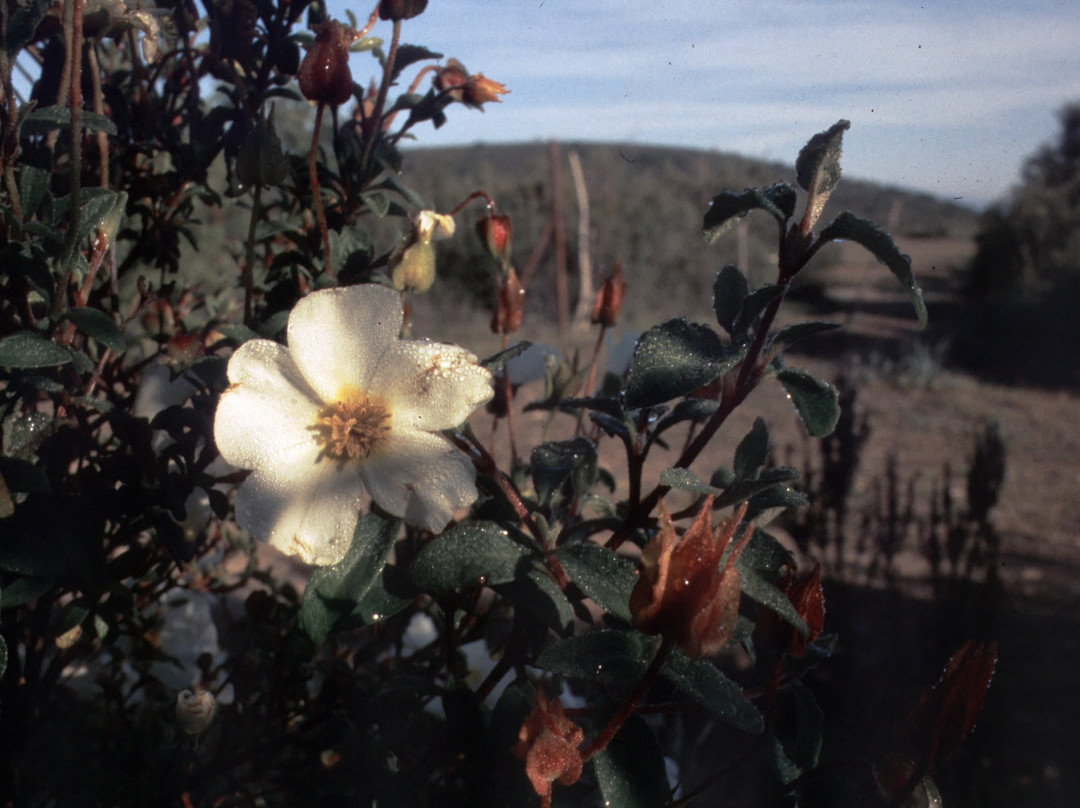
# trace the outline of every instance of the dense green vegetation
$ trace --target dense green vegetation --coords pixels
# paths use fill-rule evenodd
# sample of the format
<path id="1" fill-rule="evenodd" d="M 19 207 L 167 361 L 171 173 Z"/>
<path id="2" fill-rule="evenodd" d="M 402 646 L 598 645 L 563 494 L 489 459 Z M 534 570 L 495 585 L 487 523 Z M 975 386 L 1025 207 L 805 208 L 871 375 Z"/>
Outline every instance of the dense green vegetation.
<path id="1" fill-rule="evenodd" d="M 1080 361 L 1073 347 L 1080 334 L 1080 325 L 1074 313 L 1080 298 L 1080 103 L 1062 109 L 1059 140 L 1042 148 L 1025 163 L 1022 183 L 1012 195 L 983 215 L 977 239 L 978 251 L 971 265 L 967 291 L 980 304 L 977 318 L 962 344 L 965 360 L 975 368 L 1010 380 L 1075 384 L 1080 382 Z M 1031 355 L 1039 355 L 1039 362 L 1030 362 Z"/>

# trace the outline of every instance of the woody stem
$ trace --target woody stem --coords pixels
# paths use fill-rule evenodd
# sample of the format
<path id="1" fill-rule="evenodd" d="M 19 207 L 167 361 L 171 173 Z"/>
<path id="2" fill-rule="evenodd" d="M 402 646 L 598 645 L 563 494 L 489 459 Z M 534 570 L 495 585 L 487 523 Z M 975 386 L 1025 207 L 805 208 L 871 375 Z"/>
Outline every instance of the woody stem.
<path id="1" fill-rule="evenodd" d="M 309 157 L 309 179 L 313 205 L 319 229 L 322 245 L 325 271 L 332 278 L 334 274 L 331 259 L 331 253 L 327 227 L 318 178 L 317 167 L 318 144 L 325 104 L 320 101 L 317 108 L 313 137 Z"/>

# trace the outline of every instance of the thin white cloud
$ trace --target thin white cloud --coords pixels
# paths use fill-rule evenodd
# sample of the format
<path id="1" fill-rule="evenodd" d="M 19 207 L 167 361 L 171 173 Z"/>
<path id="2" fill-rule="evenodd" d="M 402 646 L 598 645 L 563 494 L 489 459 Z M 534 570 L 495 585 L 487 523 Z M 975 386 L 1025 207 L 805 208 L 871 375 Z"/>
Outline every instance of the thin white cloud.
<path id="1" fill-rule="evenodd" d="M 844 116 L 856 123 L 850 139 L 871 139 L 877 151 L 864 173 L 934 192 L 968 183 L 972 195 L 986 201 L 1010 187 L 1024 156 L 1056 132 L 1055 110 L 1080 92 L 1080 31 L 1071 2 L 1017 1 L 1000 6 L 965 0 L 846 2 L 839 0 L 733 0 L 716 4 L 692 0 L 588 0 L 457 0 L 431 6 L 423 16 L 406 23 L 406 40 L 426 44 L 507 85 L 513 91 L 483 116 L 456 110 L 443 131 L 420 134 L 426 144 L 559 138 L 649 142 L 724 149 L 788 160 L 808 136 Z M 853 164 L 860 166 L 858 150 L 851 150 Z"/>

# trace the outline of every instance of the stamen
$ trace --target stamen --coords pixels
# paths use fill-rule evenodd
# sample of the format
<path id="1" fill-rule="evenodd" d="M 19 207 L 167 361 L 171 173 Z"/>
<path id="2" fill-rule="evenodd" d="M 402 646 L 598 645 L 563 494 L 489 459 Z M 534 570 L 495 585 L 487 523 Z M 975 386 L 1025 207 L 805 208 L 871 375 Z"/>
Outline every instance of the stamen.
<path id="1" fill-rule="evenodd" d="M 328 405 L 320 411 L 316 424 L 312 427 L 318 434 L 319 441 L 323 444 L 325 452 L 335 457 L 353 460 L 366 458 L 383 442 L 390 432 L 390 412 L 382 403 L 361 393 L 345 395 L 342 399 Z"/>

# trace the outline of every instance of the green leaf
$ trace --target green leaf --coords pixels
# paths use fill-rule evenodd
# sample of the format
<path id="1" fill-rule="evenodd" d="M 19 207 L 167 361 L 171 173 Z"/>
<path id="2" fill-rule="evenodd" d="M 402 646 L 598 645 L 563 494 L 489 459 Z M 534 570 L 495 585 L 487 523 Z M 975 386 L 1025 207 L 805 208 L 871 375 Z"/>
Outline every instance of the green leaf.
<path id="1" fill-rule="evenodd" d="M 3 478 L 9 491 L 20 493 L 49 493 L 51 486 L 45 473 L 38 465 L 23 459 L 5 456 L 0 458 L 0 474 Z"/>
<path id="2" fill-rule="evenodd" d="M 684 319 L 673 319 L 652 328 L 641 336 L 636 345 L 624 392 L 626 408 L 633 409 L 656 405 L 687 394 L 711 382 L 737 365 L 743 354 L 742 350 L 725 348 L 718 334 L 707 326 L 689 323 Z"/>
<path id="3" fill-rule="evenodd" d="M 38 331 L 21 331 L 0 339 L 0 367 L 11 369 L 41 368 L 63 365 L 72 361 L 73 357 L 71 351 L 43 337 Z"/>
<path id="4" fill-rule="evenodd" d="M 793 213 L 796 201 L 796 191 L 786 183 L 779 183 L 764 189 L 756 188 L 746 189 L 739 194 L 726 189 L 712 199 L 710 206 L 703 219 L 703 234 L 707 243 L 712 243 L 739 219 L 756 209 L 761 209 L 770 213 L 782 227 Z"/>
<path id="5" fill-rule="evenodd" d="M 713 399 L 695 398 L 689 398 L 678 401 L 670 413 L 659 420 L 653 430 L 653 438 L 657 437 L 671 427 L 688 420 L 699 423 L 709 419 L 719 409 L 719 402 Z"/>
<path id="6" fill-rule="evenodd" d="M 0 636 L 0 680 L 5 676 L 8 660 L 8 652 L 6 642 L 2 636 Z"/>
<path id="7" fill-rule="evenodd" d="M 519 569 L 535 556 L 534 550 L 522 539 L 512 535 L 505 529 L 491 522 L 475 521 L 455 526 L 437 536 L 422 549 L 413 563 L 410 573 L 415 584 L 423 591 L 438 593 L 448 593 L 460 588 L 472 589 L 482 581 L 490 585 L 508 583 L 517 577 Z"/>
<path id="8" fill-rule="evenodd" d="M 40 597 L 51 589 L 54 582 L 51 577 L 34 577 L 29 576 L 16 578 L 12 583 L 5 586 L 0 594 L 0 608 L 14 608 L 31 602 Z"/>
<path id="9" fill-rule="evenodd" d="M 365 207 L 379 218 L 385 217 L 390 209 L 390 199 L 386 194 L 380 191 L 373 191 L 361 195 L 361 201 Z"/>
<path id="10" fill-rule="evenodd" d="M 769 438 L 768 429 L 764 419 L 759 416 L 755 420 L 751 430 L 740 442 L 736 450 L 734 460 L 734 470 L 737 477 L 741 479 L 752 479 L 756 477 L 758 470 L 768 461 L 769 445 Z"/>
<path id="11" fill-rule="evenodd" d="M 794 558 L 791 552 L 786 548 L 773 536 L 760 528 L 755 528 L 754 533 L 738 559 L 739 570 L 749 569 L 766 574 L 770 577 L 775 577 L 783 566 L 793 566 Z"/>
<path id="12" fill-rule="evenodd" d="M 840 161 L 843 133 L 850 128 L 850 121 L 840 120 L 827 130 L 813 136 L 800 152 L 796 161 L 796 174 L 799 185 L 808 192 L 806 216 L 812 225 L 820 216 L 829 196 L 841 179 Z"/>
<path id="13" fill-rule="evenodd" d="M 713 292 L 713 308 L 720 326 L 724 328 L 728 333 L 734 335 L 734 324 L 743 306 L 743 302 L 749 293 L 749 284 L 744 274 L 734 264 L 728 264 L 721 268 L 714 279 Z"/>
<path id="14" fill-rule="evenodd" d="M 824 713 L 812 693 L 800 680 L 796 679 L 785 690 L 794 697 L 796 705 L 796 733 L 792 755 L 794 762 L 804 771 L 815 768 L 819 762 L 823 739 Z"/>
<path id="15" fill-rule="evenodd" d="M 659 478 L 659 483 L 670 488 L 700 495 L 720 495 L 721 490 L 704 482 L 691 470 L 683 468 L 668 468 L 661 471 Z"/>
<path id="16" fill-rule="evenodd" d="M 404 69 L 411 65 L 421 61 L 430 60 L 438 60 L 442 58 L 442 54 L 430 50 L 425 47 L 407 44 L 401 44 L 398 48 L 395 59 L 392 79 L 397 77 Z"/>
<path id="17" fill-rule="evenodd" d="M 492 356 L 482 360 L 479 364 L 494 375 L 499 373 L 507 364 L 511 360 L 525 352 L 532 344 L 530 341 L 521 341 Z"/>
<path id="18" fill-rule="evenodd" d="M 575 494 L 584 494 L 595 481 L 597 474 L 597 456 L 595 445 L 581 436 L 567 441 L 543 443 L 532 450 L 531 457 L 531 468 L 534 485 L 540 504 L 545 506 L 566 481 L 573 478 L 572 486 Z"/>
<path id="19" fill-rule="evenodd" d="M 785 293 L 787 287 L 780 285 L 770 284 L 753 291 L 744 299 L 742 307 L 734 325 L 734 334 L 745 334 L 770 304 Z"/>
<path id="20" fill-rule="evenodd" d="M 122 354 L 126 348 L 126 342 L 117 325 L 108 315 L 97 309 L 86 307 L 71 308 L 63 317 L 71 321 L 77 329 L 112 351 L 116 355 Z"/>
<path id="21" fill-rule="evenodd" d="M 832 433 L 838 423 L 840 412 L 838 392 L 834 386 L 818 379 L 806 371 L 783 369 L 778 372 L 778 377 L 804 423 L 810 435 L 814 437 L 824 437 Z"/>
<path id="22" fill-rule="evenodd" d="M 582 635 L 565 638 L 546 646 L 535 663 L 537 667 L 569 678 L 616 686 L 625 685 L 638 681 L 647 668 L 659 645 L 659 638 L 628 630 L 601 630 Z"/>
<path id="23" fill-rule="evenodd" d="M 38 27 L 53 4 L 51 0 L 32 0 L 24 6 L 19 7 L 12 13 L 5 32 L 5 46 L 9 56 L 12 60 L 25 45 L 32 41 L 36 34 Z"/>
<path id="24" fill-rule="evenodd" d="M 715 486 L 725 488 L 723 495 L 718 497 L 715 504 L 717 508 L 728 506 L 756 496 L 767 490 L 799 477 L 798 471 L 790 467 L 776 467 L 763 469 L 756 479 L 737 479 L 732 471 L 730 481 L 714 479 L 710 482 Z M 722 487 L 719 482 L 728 482 Z"/>
<path id="25" fill-rule="evenodd" d="M 345 557 L 338 563 L 315 570 L 308 581 L 301 603 L 298 623 L 315 643 L 322 642 L 337 625 L 347 617 L 356 617 L 368 625 L 388 615 L 386 611 L 356 613 L 357 604 L 373 600 L 384 608 L 393 608 L 390 602 L 372 594 L 382 587 L 383 575 L 398 534 L 399 524 L 396 520 L 388 520 L 376 514 L 368 514 L 360 519 Z M 397 610 L 405 608 L 411 600 L 407 598 L 398 598 Z"/>
<path id="26" fill-rule="evenodd" d="M 831 192 L 839 182 L 841 173 L 839 159 L 841 154 L 843 133 L 850 128 L 850 122 L 842 119 L 827 130 L 814 135 L 799 153 L 796 162 L 796 174 L 799 185 L 810 194 Z"/>
<path id="27" fill-rule="evenodd" d="M 810 321 L 785 326 L 774 333 L 770 339 L 767 350 L 768 356 L 774 356 L 784 351 L 797 341 L 821 333 L 839 328 L 840 324 L 836 323 L 816 321 Z"/>
<path id="28" fill-rule="evenodd" d="M 678 691 L 698 702 L 718 716 L 721 720 L 743 731 L 758 734 L 765 728 L 761 714 L 747 698 L 740 687 L 722 673 L 711 663 L 705 660 L 690 660 L 681 650 L 675 649 L 661 673 Z"/>
<path id="29" fill-rule="evenodd" d="M 514 580 L 493 586 L 499 593 L 505 595 L 515 606 L 528 612 L 550 628 L 561 634 L 566 633 L 573 623 L 574 615 L 573 609 L 566 595 L 549 574 L 543 570 L 533 567 L 518 575 Z"/>
<path id="30" fill-rule="evenodd" d="M 756 571 L 745 566 L 740 556 L 736 563 L 739 573 L 742 592 L 748 597 L 760 604 L 770 609 L 805 636 L 808 632 L 806 624 L 784 592 L 767 581 Z"/>
<path id="31" fill-rule="evenodd" d="M 222 324 L 215 329 L 231 342 L 238 346 L 250 340 L 259 338 L 259 335 L 254 331 L 246 326 L 238 324 Z"/>
<path id="32" fill-rule="evenodd" d="M 583 593 L 612 615 L 628 623 L 632 620 L 628 603 L 630 594 L 638 578 L 633 562 L 594 542 L 587 541 L 579 544 L 561 547 L 555 555 L 570 578 Z"/>
<path id="33" fill-rule="evenodd" d="M 19 190 L 24 222 L 30 220 L 37 211 L 48 190 L 52 175 L 49 170 L 25 164 L 20 168 L 19 179 Z"/>
<path id="34" fill-rule="evenodd" d="M 662 750 L 653 732 L 640 716 L 632 715 L 607 746 L 592 759 L 596 780 L 606 808 L 660 808 L 668 803 L 671 795 Z"/>
<path id="35" fill-rule="evenodd" d="M 21 133 L 25 135 L 36 135 L 45 134 L 56 129 L 71 128 L 71 111 L 68 107 L 56 105 L 37 109 L 31 112 L 23 122 Z M 82 128 L 91 131 L 102 131 L 109 135 L 118 135 L 116 124 L 103 115 L 84 109 L 81 113 Z"/>
<path id="36" fill-rule="evenodd" d="M 845 211 L 840 214 L 820 233 L 819 242 L 824 243 L 833 240 L 851 240 L 865 247 L 896 276 L 907 293 L 916 311 L 920 327 L 925 327 L 928 315 L 924 299 L 914 276 L 910 257 L 901 253 L 890 235 L 875 223 Z"/>

